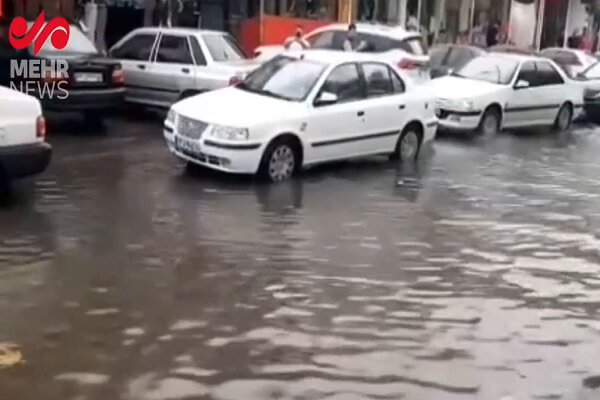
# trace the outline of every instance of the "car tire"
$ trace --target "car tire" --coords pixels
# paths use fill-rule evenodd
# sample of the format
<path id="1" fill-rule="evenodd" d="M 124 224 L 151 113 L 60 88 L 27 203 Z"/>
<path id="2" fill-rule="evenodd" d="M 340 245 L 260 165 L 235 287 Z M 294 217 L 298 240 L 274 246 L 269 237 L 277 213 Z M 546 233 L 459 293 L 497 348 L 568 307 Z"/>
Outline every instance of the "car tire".
<path id="1" fill-rule="evenodd" d="M 101 114 L 97 111 L 96 112 L 90 111 L 88 111 L 83 114 L 86 125 L 93 126 L 91 127 L 98 128 L 103 127 L 103 118 Z"/>
<path id="2" fill-rule="evenodd" d="M 478 127 L 476 131 L 477 136 L 481 138 L 488 139 L 495 137 L 499 131 L 500 127 L 500 114 L 496 108 L 488 108 L 484 113 L 481 119 Z"/>
<path id="3" fill-rule="evenodd" d="M 408 125 L 403 131 L 398 139 L 393 157 L 401 162 L 417 160 L 419 155 L 422 143 L 422 135 L 417 125 Z"/>
<path id="4" fill-rule="evenodd" d="M 0 198 L 1 198 L 7 195 L 10 191 L 10 180 L 4 171 L 1 165 L 0 168 Z"/>
<path id="5" fill-rule="evenodd" d="M 573 109 L 571 105 L 567 103 L 564 103 L 559 110 L 554 123 L 553 128 L 556 132 L 561 133 L 566 131 L 570 128 L 573 118 Z"/>
<path id="6" fill-rule="evenodd" d="M 287 138 L 283 138 L 275 140 L 268 145 L 261 160 L 258 172 L 259 177 L 270 182 L 278 182 L 286 180 L 292 177 L 299 169 L 301 161 L 300 152 L 295 142 Z"/>

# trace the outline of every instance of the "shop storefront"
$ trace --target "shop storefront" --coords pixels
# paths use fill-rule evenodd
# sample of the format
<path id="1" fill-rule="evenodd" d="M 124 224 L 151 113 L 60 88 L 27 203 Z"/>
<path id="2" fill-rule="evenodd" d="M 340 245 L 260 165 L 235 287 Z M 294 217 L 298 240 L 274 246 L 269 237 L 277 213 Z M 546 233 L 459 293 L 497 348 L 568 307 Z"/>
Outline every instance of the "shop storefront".
<path id="1" fill-rule="evenodd" d="M 280 44 L 293 34 L 297 27 L 301 27 L 306 33 L 321 26 L 333 23 L 338 21 L 347 22 L 354 19 L 355 12 L 350 0 L 249 0 L 248 7 L 248 20 L 242 22 L 238 36 L 242 46 L 247 53 L 252 53 L 256 47 L 261 45 Z"/>

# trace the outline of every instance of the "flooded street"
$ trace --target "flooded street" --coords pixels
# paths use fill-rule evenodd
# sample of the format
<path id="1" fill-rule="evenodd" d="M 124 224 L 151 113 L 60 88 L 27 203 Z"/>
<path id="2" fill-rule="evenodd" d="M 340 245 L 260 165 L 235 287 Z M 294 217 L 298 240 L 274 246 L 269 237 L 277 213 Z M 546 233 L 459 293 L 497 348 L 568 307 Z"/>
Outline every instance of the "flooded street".
<path id="1" fill-rule="evenodd" d="M 0 206 L 0 344 L 20 351 L 22 362 L 0 368 L 0 400 L 173 400 L 186 399 L 245 400 L 273 399 L 308 400 L 402 399 L 419 400 L 600 400 L 600 131 L 585 126 L 568 135 L 504 134 L 485 144 L 451 138 L 437 140 L 419 165 L 398 168 L 384 158 L 324 167 L 304 173 L 298 180 L 274 186 L 203 171 L 188 172 L 167 152 L 161 136 L 161 120 L 109 121 L 104 135 L 85 132 L 75 122 L 51 124 L 49 139 L 55 151 L 50 169 L 35 182 L 19 185 L 10 199 Z"/>

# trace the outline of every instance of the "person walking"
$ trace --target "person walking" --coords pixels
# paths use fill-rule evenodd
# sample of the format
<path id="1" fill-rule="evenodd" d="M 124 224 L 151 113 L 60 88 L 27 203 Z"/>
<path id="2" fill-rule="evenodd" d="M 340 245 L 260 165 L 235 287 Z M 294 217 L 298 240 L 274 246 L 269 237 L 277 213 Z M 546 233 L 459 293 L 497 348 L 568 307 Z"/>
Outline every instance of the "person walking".
<path id="1" fill-rule="evenodd" d="M 347 30 L 346 38 L 343 43 L 343 50 L 352 52 L 353 51 L 362 51 L 366 49 L 367 43 L 359 38 L 357 31 L 356 25 L 352 22 L 348 27 L 348 32 Z"/>
<path id="2" fill-rule="evenodd" d="M 591 52 L 593 43 L 592 39 L 588 31 L 588 27 L 583 27 L 579 42 L 579 49 L 589 52 Z"/>

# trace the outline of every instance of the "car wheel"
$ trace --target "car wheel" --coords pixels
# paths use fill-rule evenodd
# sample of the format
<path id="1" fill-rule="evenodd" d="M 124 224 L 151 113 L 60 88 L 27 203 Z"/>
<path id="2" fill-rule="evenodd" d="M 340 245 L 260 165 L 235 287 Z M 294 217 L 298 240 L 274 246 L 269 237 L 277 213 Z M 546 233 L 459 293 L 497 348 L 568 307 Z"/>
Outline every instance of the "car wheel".
<path id="1" fill-rule="evenodd" d="M 421 145 L 421 137 L 417 127 L 415 126 L 408 126 L 402 133 L 398 140 L 396 151 L 396 155 L 400 162 L 406 161 L 417 160 Z"/>
<path id="2" fill-rule="evenodd" d="M 563 104 L 559 110 L 554 125 L 554 129 L 558 132 L 563 132 L 569 129 L 571 125 L 573 116 L 573 112 L 571 106 L 568 104 Z"/>
<path id="3" fill-rule="evenodd" d="M 485 138 L 492 138 L 498 133 L 500 125 L 500 114 L 496 109 L 492 108 L 487 110 L 486 111 L 480 121 L 477 131 L 478 136 Z"/>
<path id="4" fill-rule="evenodd" d="M 292 141 L 285 139 L 281 139 L 273 142 L 267 147 L 263 156 L 259 170 L 259 175 L 271 182 L 278 182 L 286 180 L 293 176 L 299 167 L 300 161 L 299 152 L 296 146 Z"/>
<path id="5" fill-rule="evenodd" d="M 0 165 L 0 198 L 3 197 L 10 192 L 10 181 L 8 177 L 4 172 L 4 171 Z"/>
<path id="6" fill-rule="evenodd" d="M 98 112 L 91 112 L 89 111 L 84 113 L 84 117 L 85 123 L 93 127 L 102 127 L 103 125 L 103 120 L 102 115 Z"/>

